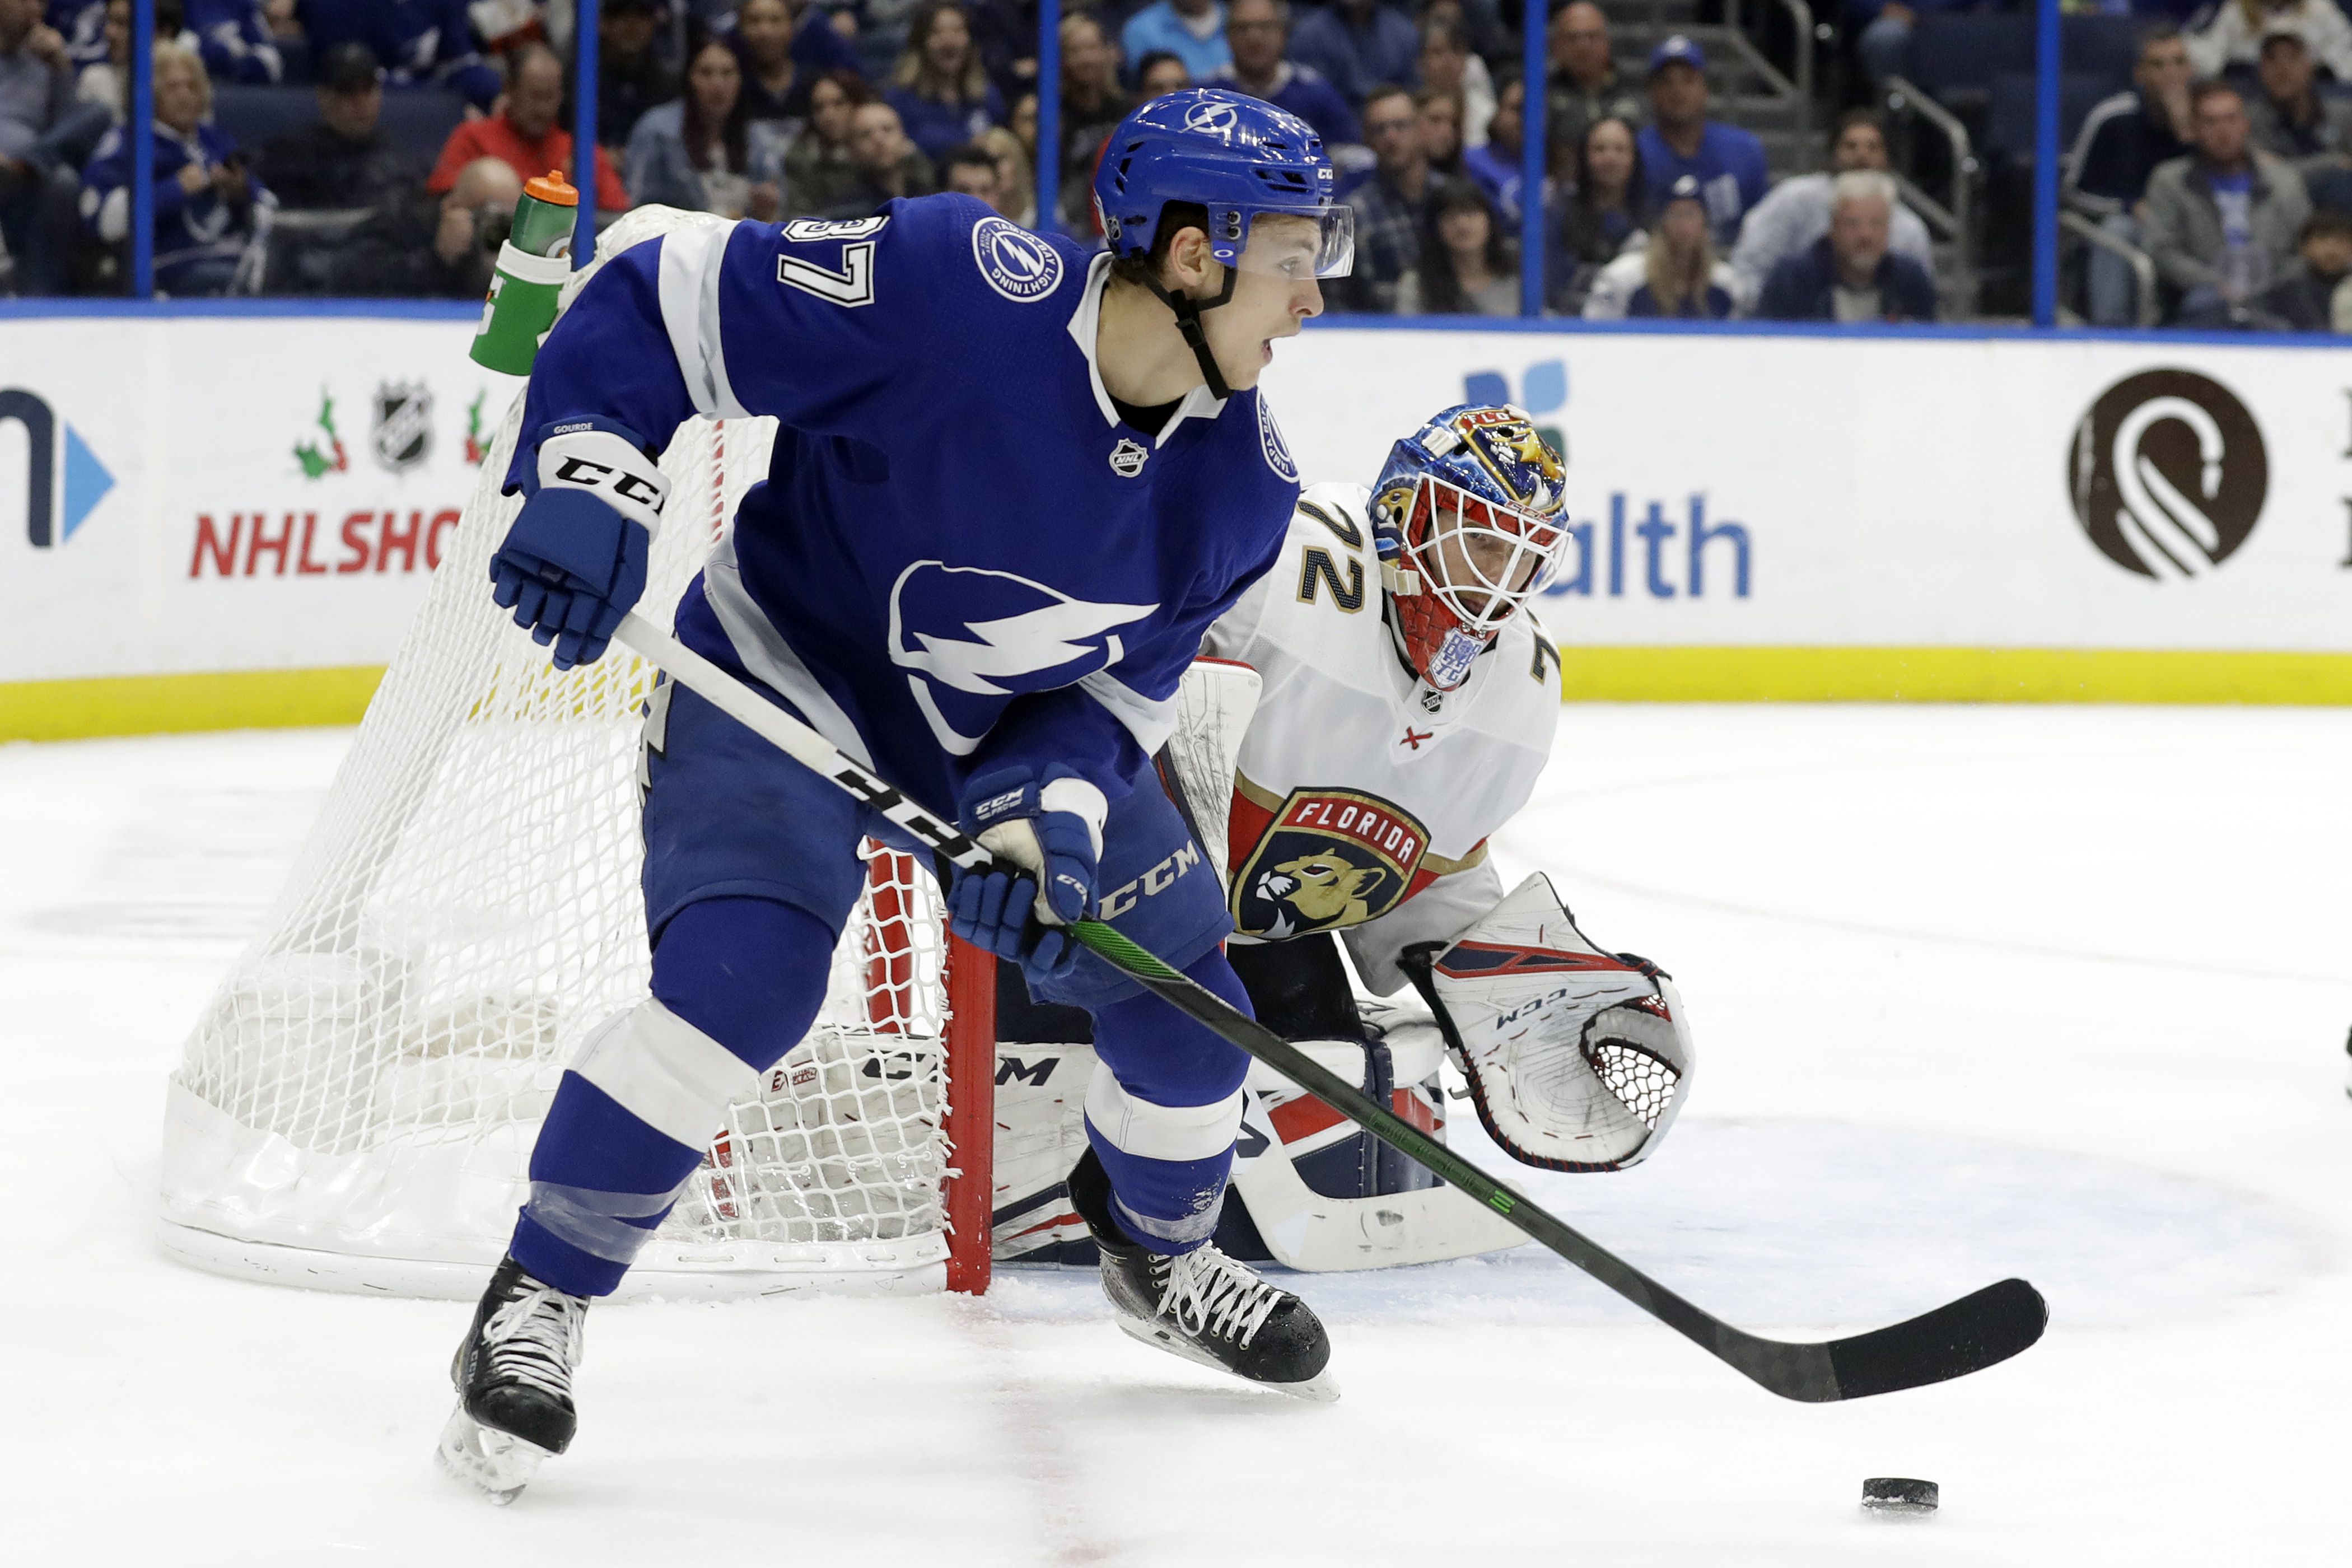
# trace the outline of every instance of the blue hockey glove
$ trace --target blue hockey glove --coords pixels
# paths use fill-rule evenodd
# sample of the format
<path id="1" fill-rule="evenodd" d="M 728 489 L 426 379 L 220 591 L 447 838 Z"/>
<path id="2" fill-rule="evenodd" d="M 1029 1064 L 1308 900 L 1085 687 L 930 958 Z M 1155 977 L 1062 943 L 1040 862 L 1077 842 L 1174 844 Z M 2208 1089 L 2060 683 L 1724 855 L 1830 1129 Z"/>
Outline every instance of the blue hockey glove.
<path id="1" fill-rule="evenodd" d="M 1013 869 L 984 873 L 957 870 L 948 892 L 950 927 L 967 941 L 1021 966 L 1032 984 L 1066 975 L 1075 964 L 1079 949 L 1062 927 L 1087 915 L 1094 904 L 1106 800 L 1098 788 L 1059 764 L 1048 768 L 1042 781 L 1026 766 L 997 769 L 968 784 L 958 816 L 961 826 Z"/>
<path id="2" fill-rule="evenodd" d="M 538 451 L 536 471 L 526 483 L 527 499 L 489 565 L 495 600 L 543 647 L 551 645 L 556 668 L 592 662 L 602 655 L 624 615 L 635 605 L 646 585 L 651 531 L 657 523 L 669 484 L 632 432 L 605 420 L 559 420 Z"/>

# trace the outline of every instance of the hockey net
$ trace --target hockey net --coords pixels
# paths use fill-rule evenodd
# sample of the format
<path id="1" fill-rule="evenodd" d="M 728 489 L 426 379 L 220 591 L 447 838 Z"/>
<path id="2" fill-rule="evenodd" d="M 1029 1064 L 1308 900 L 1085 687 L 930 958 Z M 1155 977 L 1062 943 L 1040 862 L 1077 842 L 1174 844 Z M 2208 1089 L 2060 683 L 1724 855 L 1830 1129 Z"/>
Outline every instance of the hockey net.
<path id="1" fill-rule="evenodd" d="M 589 1030 L 646 995 L 650 966 L 638 885 L 638 727 L 655 672 L 616 643 L 597 663 L 563 673 L 490 602 L 487 563 L 519 503 L 497 493 L 520 418 L 518 397 L 426 600 L 376 696 L 263 933 L 236 963 L 193 1035 L 169 1091 L 161 1205 L 165 1247 L 192 1263 L 319 1287 L 471 1297 L 501 1253 L 527 1189 L 527 1156 L 562 1072 Z M 971 949 L 951 963 L 936 887 L 911 858 L 867 844 L 869 881 L 834 958 L 827 1000 L 809 1036 L 727 1113 L 694 1177 L 624 1289 L 669 1295 L 986 1288 L 992 975 Z M 662 624 L 769 457 L 770 421 L 690 422 L 679 430 L 661 464 L 673 484 L 640 610 Z"/>

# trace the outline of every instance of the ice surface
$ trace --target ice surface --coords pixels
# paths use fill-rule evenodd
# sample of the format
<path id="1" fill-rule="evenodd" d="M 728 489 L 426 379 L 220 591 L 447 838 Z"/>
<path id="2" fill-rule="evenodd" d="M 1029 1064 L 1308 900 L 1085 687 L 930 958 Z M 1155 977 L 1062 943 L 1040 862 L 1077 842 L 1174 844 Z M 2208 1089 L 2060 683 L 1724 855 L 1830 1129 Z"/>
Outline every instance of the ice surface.
<path id="1" fill-rule="evenodd" d="M 601 1307 L 589 1321 L 583 1437 L 509 1510 L 464 1495 L 432 1466 L 461 1306 L 305 1294 L 177 1268 L 152 1241 L 163 1081 L 223 967 L 260 919 L 350 735 L 331 731 L 0 748 L 0 1164 L 20 1234 L 0 1297 L 0 1462 L 10 1562 L 658 1563 L 2137 1564 L 2343 1562 L 2345 1477 L 2352 1472 L 2352 1108 L 2343 1094 L 2352 939 L 2352 716 L 2324 711 L 1571 707 L 1538 805 L 1497 844 L 1507 877 L 1544 867 L 1595 938 L 1664 963 L 1692 1007 L 1702 1059 L 1687 1113 L 1651 1164 L 1608 1177 L 1512 1173 L 1596 1238 L 1735 1322 L 1791 1334 L 1827 1333 L 1902 1317 L 2011 1272 L 2045 1289 L 2054 1323 L 2042 1346 L 1972 1380 L 1841 1407 L 1775 1401 L 1537 1250 L 1406 1271 L 1296 1280 L 1333 1323 L 1343 1401 L 1319 1407 L 1248 1390 L 1129 1343 L 1076 1275 L 1015 1274 L 989 1298 Z M 1853 1505 L 1864 1476 L 1934 1475 L 1946 1506 L 1916 1530 L 1885 1531 Z"/>

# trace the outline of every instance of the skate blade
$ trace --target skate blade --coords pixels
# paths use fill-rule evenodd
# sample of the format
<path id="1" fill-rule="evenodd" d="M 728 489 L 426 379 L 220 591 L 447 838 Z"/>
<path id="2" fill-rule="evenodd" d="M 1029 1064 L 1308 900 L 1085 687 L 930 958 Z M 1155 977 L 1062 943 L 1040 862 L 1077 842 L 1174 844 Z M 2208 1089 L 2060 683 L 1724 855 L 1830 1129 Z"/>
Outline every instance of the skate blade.
<path id="1" fill-rule="evenodd" d="M 1142 1343 L 1239 1380 L 1249 1386 L 1314 1403 L 1336 1402 L 1341 1394 L 1328 1367 L 1313 1378 L 1293 1383 L 1276 1383 L 1246 1378 L 1183 1339 L 1146 1323 L 1139 1323 L 1122 1317 L 1116 1320 L 1121 1331 Z"/>
<path id="2" fill-rule="evenodd" d="M 478 1423 L 467 1413 L 461 1402 L 446 1425 L 435 1457 L 442 1468 L 457 1481 L 474 1489 L 496 1505 L 509 1505 L 529 1484 L 550 1452 L 537 1445 Z"/>

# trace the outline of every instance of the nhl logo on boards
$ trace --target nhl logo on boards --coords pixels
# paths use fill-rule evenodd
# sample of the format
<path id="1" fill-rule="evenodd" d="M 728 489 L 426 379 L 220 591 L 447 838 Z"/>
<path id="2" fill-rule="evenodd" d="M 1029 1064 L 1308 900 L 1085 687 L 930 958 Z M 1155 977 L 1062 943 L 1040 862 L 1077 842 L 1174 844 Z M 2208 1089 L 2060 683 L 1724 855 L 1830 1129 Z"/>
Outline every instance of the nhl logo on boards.
<path id="1" fill-rule="evenodd" d="M 971 234 L 972 251 L 982 276 L 998 294 L 1015 302 L 1032 302 L 1051 294 L 1061 280 L 1064 269 L 1061 257 L 1045 239 L 1022 229 L 1004 218 L 991 216 L 975 226 Z"/>
<path id="2" fill-rule="evenodd" d="M 432 441 L 431 424 L 432 395 L 424 383 L 388 383 L 381 384 L 374 395 L 374 420 L 372 445 L 375 458 L 383 468 L 397 476 L 419 466 L 430 456 Z"/>
<path id="3" fill-rule="evenodd" d="M 1133 439 L 1122 437 L 1108 456 L 1109 466 L 1116 474 L 1124 479 L 1132 479 L 1139 475 L 1150 456 L 1149 450 Z"/>

